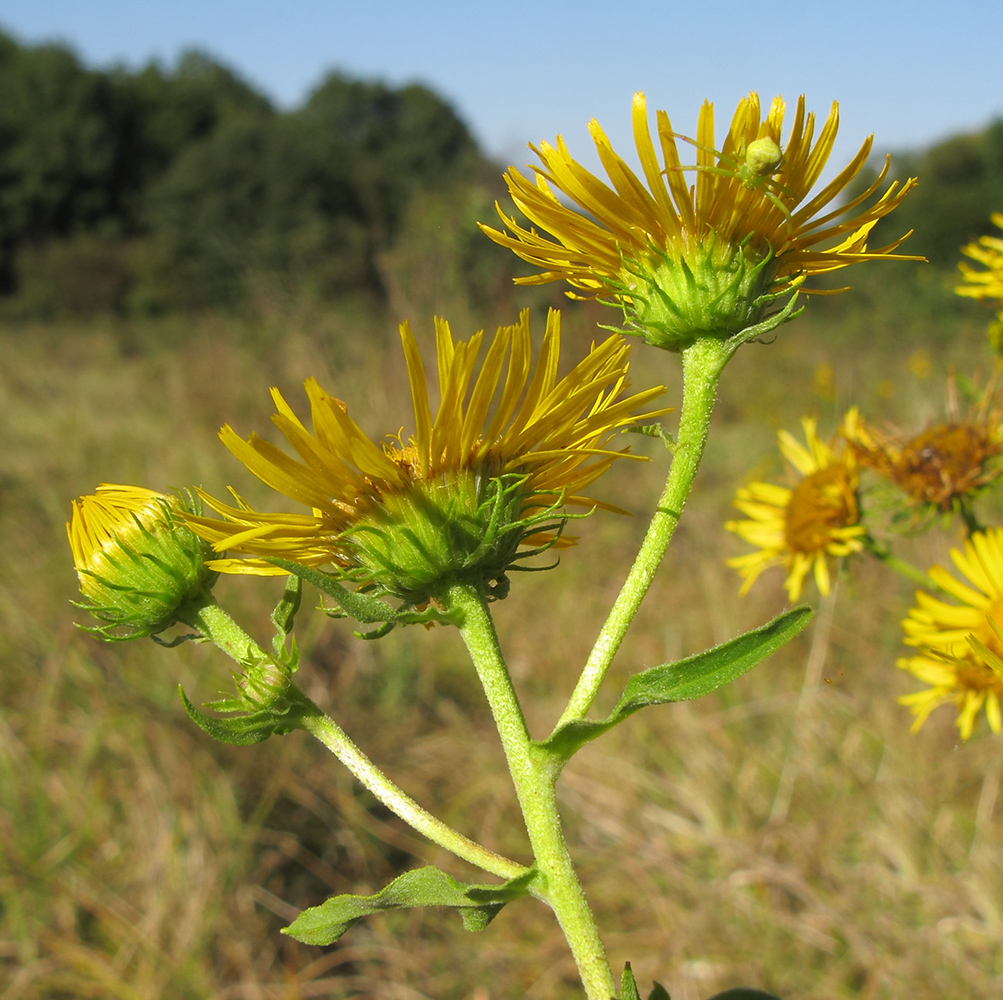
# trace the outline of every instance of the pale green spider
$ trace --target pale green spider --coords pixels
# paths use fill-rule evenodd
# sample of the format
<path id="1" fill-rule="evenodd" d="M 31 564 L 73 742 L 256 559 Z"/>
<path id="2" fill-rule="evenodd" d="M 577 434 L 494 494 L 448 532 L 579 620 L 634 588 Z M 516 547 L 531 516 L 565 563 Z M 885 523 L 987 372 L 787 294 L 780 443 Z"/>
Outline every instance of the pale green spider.
<path id="1" fill-rule="evenodd" d="M 793 232 L 794 224 L 790 211 L 777 196 L 776 191 L 796 200 L 794 193 L 773 178 L 782 165 L 784 153 L 777 142 L 768 136 L 753 141 L 746 148 L 744 140 L 736 158 L 706 146 L 687 136 L 672 132 L 673 137 L 685 141 L 699 150 L 713 154 L 718 160 L 718 166 L 698 165 L 687 165 L 670 168 L 662 172 L 667 174 L 669 170 L 689 171 L 703 171 L 727 177 L 736 177 L 745 189 L 761 192 L 783 215 L 786 221 L 788 233 Z M 722 161 L 729 166 L 721 166 Z"/>

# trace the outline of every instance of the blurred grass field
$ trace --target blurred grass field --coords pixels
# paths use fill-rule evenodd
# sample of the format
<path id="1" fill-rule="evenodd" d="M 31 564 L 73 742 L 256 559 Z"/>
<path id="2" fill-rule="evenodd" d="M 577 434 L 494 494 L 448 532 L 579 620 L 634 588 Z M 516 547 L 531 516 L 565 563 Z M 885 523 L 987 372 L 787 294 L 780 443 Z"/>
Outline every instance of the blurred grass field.
<path id="1" fill-rule="evenodd" d="M 229 686 L 228 665 L 211 648 L 100 643 L 74 627 L 76 586 L 63 528 L 72 498 L 107 480 L 163 488 L 196 483 L 218 494 L 231 482 L 254 501 L 269 500 L 215 439 L 220 423 L 267 434 L 272 384 L 300 407 L 302 379 L 314 374 L 374 436 L 411 424 L 395 322 L 425 295 L 401 293 L 396 310 L 260 302 L 240 316 L 9 324 L 0 327 L 0 566 L 0 1000 L 297 1000 L 310 997 L 460 1000 L 545 1000 L 579 996 L 573 962 L 551 914 L 534 901 L 510 905 L 484 933 L 466 934 L 453 914 L 421 911 L 366 919 L 333 948 L 307 948 L 278 934 L 298 910 L 337 892 L 373 892 L 400 871 L 430 861 L 463 878 L 475 874 L 398 823 L 302 732 L 244 749 L 218 746 L 188 722 L 176 693 L 179 681 L 196 703 Z M 874 564 L 855 562 L 805 634 L 749 675 L 709 699 L 644 711 L 573 759 L 558 787 L 570 843 L 616 969 L 629 959 L 643 988 L 658 978 L 677 1000 L 701 1000 L 732 985 L 753 985 L 793 1000 L 997 998 L 1003 970 L 1001 744 L 984 732 L 959 747 L 950 709 L 937 711 L 918 736 L 895 698 L 915 686 L 894 664 L 912 588 Z M 941 413 L 947 369 L 989 372 L 982 313 L 952 297 L 933 271 L 924 278 L 853 275 L 859 288 L 841 297 L 818 299 L 771 344 L 744 347 L 725 374 L 705 464 L 672 549 L 613 668 L 607 702 L 631 671 L 690 653 L 768 620 L 786 605 L 780 572 L 768 575 L 744 599 L 723 560 L 743 548 L 722 526 L 740 480 L 779 473 L 774 432 L 814 412 L 826 434 L 852 402 L 872 418 L 919 426 Z M 483 697 L 454 633 L 407 628 L 375 644 L 355 641 L 347 623 L 301 614 L 302 684 L 412 796 L 467 833 L 521 860 L 527 857 L 517 809 Z M 669 460 L 659 441 L 637 437 L 631 442 L 651 463 L 621 463 L 601 486 L 601 495 L 638 513 L 633 519 L 600 514 L 575 527 L 582 540 L 553 572 L 520 576 L 495 612 L 534 736 L 549 732 L 637 546 Z M 223 579 L 216 594 L 261 639 L 279 583 Z M 566 358 L 579 355 L 611 315 L 595 307 L 564 303 Z M 637 345 L 632 372 L 637 387 L 664 381 L 678 406 L 678 359 Z M 918 562 L 941 560 L 957 537 L 937 531 L 909 543 Z M 427 345 L 432 316 L 409 311 Z M 536 296 L 532 321 L 540 334 L 546 297 Z M 467 302 L 446 316 L 477 316 Z M 492 321 L 513 321 L 512 301 Z"/>

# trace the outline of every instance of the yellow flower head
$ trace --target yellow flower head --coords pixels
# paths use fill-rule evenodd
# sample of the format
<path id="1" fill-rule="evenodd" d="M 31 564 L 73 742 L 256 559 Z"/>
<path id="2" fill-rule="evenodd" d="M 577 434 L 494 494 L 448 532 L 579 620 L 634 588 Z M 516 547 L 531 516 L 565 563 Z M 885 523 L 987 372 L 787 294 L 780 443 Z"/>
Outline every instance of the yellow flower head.
<path id="1" fill-rule="evenodd" d="M 105 624 L 93 630 L 110 640 L 137 638 L 158 633 L 178 621 L 186 604 L 206 598 L 216 576 L 205 564 L 212 551 L 185 526 L 182 516 L 189 508 L 182 500 L 139 487 L 101 484 L 95 494 L 74 500 L 71 522 L 66 527 L 85 608 Z"/>
<path id="2" fill-rule="evenodd" d="M 783 565 L 787 574 L 785 585 L 791 602 L 799 599 L 807 572 L 812 571 L 819 590 L 823 595 L 830 591 L 829 560 L 862 551 L 865 528 L 859 524 L 859 508 L 857 498 L 858 476 L 852 453 L 821 441 L 817 436 L 815 419 L 804 418 L 802 422 L 807 445 L 801 445 L 786 430 L 778 434 L 781 453 L 796 473 L 796 483 L 789 487 L 756 481 L 738 490 L 733 504 L 750 519 L 726 522 L 725 527 L 756 547 L 758 551 L 727 560 L 745 578 L 740 592 L 745 593 L 764 570 L 775 565 Z"/>
<path id="3" fill-rule="evenodd" d="M 913 732 L 919 729 L 932 711 L 941 704 L 953 703 L 958 711 L 956 722 L 963 740 L 970 738 L 978 713 L 984 709 L 992 732 L 1001 732 L 1000 696 L 1003 692 L 1003 635 L 997 622 L 1003 621 L 1003 529 L 975 533 L 965 542 L 964 551 L 953 549 L 950 554 L 954 565 L 968 582 L 963 582 L 938 565 L 928 571 L 933 582 L 961 603 L 953 605 L 918 590 L 915 604 L 902 624 L 905 644 L 919 648 L 918 655 L 900 659 L 897 664 L 930 686 L 926 689 L 900 698 L 899 702 L 910 707 L 915 717 Z"/>
<path id="4" fill-rule="evenodd" d="M 985 301 L 997 308 L 996 318 L 989 326 L 990 339 L 998 353 L 1003 353 L 1003 238 L 984 236 L 963 247 L 961 252 L 984 267 L 978 270 L 964 261 L 959 264 L 963 283 L 954 288 L 958 295 Z M 990 218 L 998 228 L 1003 229 L 1003 213 L 994 213 Z"/>
<path id="5" fill-rule="evenodd" d="M 998 478 L 1003 472 L 1003 464 L 996 460 L 1003 452 L 1003 415 L 998 406 L 998 393 L 991 384 L 964 418 L 958 412 L 956 391 L 952 377 L 948 385 L 948 421 L 929 428 L 916 435 L 883 432 L 866 424 L 854 411 L 852 420 L 845 421 L 844 433 L 860 464 L 873 469 L 897 487 L 918 507 L 931 507 L 947 512 Z"/>
<path id="6" fill-rule="evenodd" d="M 594 176 L 573 158 L 562 140 L 532 148 L 543 164 L 534 168 L 535 182 L 513 167 L 504 175 L 512 198 L 524 216 L 554 238 L 523 227 L 498 209 L 509 233 L 481 225 L 486 235 L 543 271 L 516 281 L 529 284 L 566 279 L 578 295 L 617 303 L 624 309 L 627 327 L 658 346 L 679 351 L 700 335 L 728 338 L 765 320 L 779 295 L 797 287 L 804 278 L 870 259 L 889 257 L 901 241 L 871 250 L 866 242 L 874 224 L 899 204 L 916 181 L 890 185 L 874 204 L 861 208 L 880 189 L 890 163 L 863 193 L 834 209 L 831 205 L 865 166 L 874 137 L 868 138 L 852 161 L 814 196 L 810 197 L 832 150 L 838 126 L 838 106 L 834 103 L 814 145 L 815 119 L 800 96 L 785 146 L 781 142 L 786 103 L 775 97 L 764 120 L 755 92 L 740 101 L 721 151 L 715 149 L 713 104 L 701 108 L 695 141 L 674 133 L 666 112 L 657 112 L 658 155 L 650 131 L 644 94 L 634 94 L 633 130 L 644 181 L 616 154 L 595 119 L 588 126 L 612 187 Z M 680 157 L 677 137 L 692 147 L 693 164 Z M 578 208 L 571 208 L 557 197 L 554 187 Z"/>
<path id="7" fill-rule="evenodd" d="M 626 397 L 629 344 L 616 334 L 597 346 L 563 379 L 557 379 L 561 315 L 552 310 L 535 372 L 532 368 L 528 311 L 523 312 L 517 325 L 499 328 L 475 377 L 483 334 L 455 343 L 446 321 L 436 320 L 439 409 L 433 417 L 422 359 L 408 323 L 400 328 L 413 399 L 415 434 L 377 445 L 349 418 L 345 404 L 324 392 L 312 378 L 306 382 L 313 427 L 310 433 L 275 388 L 271 391 L 278 411 L 272 419 L 297 453 L 297 459 L 254 435 L 245 441 L 227 425 L 219 435 L 232 453 L 266 484 L 311 509 L 310 514 L 264 513 L 203 497 L 226 521 L 189 517 L 190 524 L 220 552 L 231 549 L 254 557 L 216 560 L 213 566 L 223 572 L 273 574 L 283 571 L 265 560 L 278 557 L 315 567 L 332 562 L 345 576 L 419 604 L 458 579 L 472 581 L 500 597 L 520 545 L 543 546 L 555 542 L 567 515 L 558 512 L 563 504 L 617 509 L 580 493 L 628 451 L 605 448 L 613 430 L 636 423 L 637 411 L 665 391 L 662 386 Z"/>
<path id="8" fill-rule="evenodd" d="M 963 283 L 954 289 L 958 295 L 987 301 L 997 306 L 1003 306 L 1003 238 L 983 236 L 963 247 L 961 252 L 984 267 L 984 269 L 975 269 L 966 262 L 961 262 L 958 267 L 962 274 Z M 991 217 L 992 223 L 1003 230 L 1003 213 L 994 213 Z"/>

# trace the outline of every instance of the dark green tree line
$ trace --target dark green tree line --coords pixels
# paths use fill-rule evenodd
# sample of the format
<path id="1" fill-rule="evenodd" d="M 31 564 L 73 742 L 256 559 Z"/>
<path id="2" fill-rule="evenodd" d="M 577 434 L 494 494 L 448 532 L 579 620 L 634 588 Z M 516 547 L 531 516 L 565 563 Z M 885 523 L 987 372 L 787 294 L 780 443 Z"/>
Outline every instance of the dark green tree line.
<path id="1" fill-rule="evenodd" d="M 0 34 L 0 293 L 42 307 L 58 299 L 123 308 L 164 309 L 238 301 L 254 275 L 270 274 L 297 290 L 328 297 L 349 290 L 381 292 L 380 257 L 393 245 L 415 197 L 458 192 L 457 205 L 470 201 L 462 192 L 497 175 L 449 104 L 421 84 L 396 88 L 330 74 L 298 109 L 283 113 L 231 71 L 200 52 L 186 53 L 170 70 L 154 64 L 138 71 L 86 69 L 71 51 L 59 45 L 25 46 Z"/>

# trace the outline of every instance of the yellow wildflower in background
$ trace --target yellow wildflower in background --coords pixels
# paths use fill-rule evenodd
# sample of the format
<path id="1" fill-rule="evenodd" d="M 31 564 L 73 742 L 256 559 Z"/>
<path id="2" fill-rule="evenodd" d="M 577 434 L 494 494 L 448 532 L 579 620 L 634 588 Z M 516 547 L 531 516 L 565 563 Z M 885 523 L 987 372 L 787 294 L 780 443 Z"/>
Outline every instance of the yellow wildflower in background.
<path id="1" fill-rule="evenodd" d="M 835 102 L 813 146 L 815 119 L 800 96 L 785 147 L 781 145 L 786 103 L 775 97 L 764 120 L 755 92 L 740 101 L 721 151 L 715 150 L 713 104 L 701 107 L 695 141 L 676 135 L 665 112 L 657 112 L 658 157 L 650 132 L 645 97 L 637 92 L 633 104 L 633 131 L 644 178 L 643 182 L 615 152 L 596 120 L 588 127 L 612 187 L 593 175 L 572 157 L 562 138 L 532 148 L 542 162 L 533 181 L 511 166 L 504 178 L 518 210 L 553 239 L 521 226 L 497 208 L 510 233 L 481 225 L 486 235 L 543 271 L 516 281 L 525 285 L 565 279 L 579 295 L 619 303 L 624 309 L 628 327 L 657 345 L 679 351 L 700 334 L 727 338 L 757 323 L 768 314 L 777 295 L 796 287 L 803 278 L 867 260 L 891 256 L 901 240 L 880 248 L 869 249 L 866 242 L 873 225 L 900 203 L 915 182 L 892 183 L 873 205 L 860 207 L 879 191 L 889 166 L 888 160 L 875 181 L 845 205 L 831 206 L 865 166 L 874 137 L 867 138 L 853 160 L 813 197 L 809 197 L 831 153 L 838 126 L 838 107 Z M 680 158 L 677 137 L 692 146 L 693 165 Z M 570 208 L 558 198 L 554 188 L 575 204 Z M 687 184 L 686 172 L 695 172 L 694 184 Z"/>
<path id="2" fill-rule="evenodd" d="M 1003 238 L 987 236 L 983 236 L 966 245 L 961 252 L 984 267 L 984 269 L 976 269 L 965 262 L 959 263 L 959 269 L 962 273 L 963 283 L 955 288 L 957 295 L 988 301 L 996 305 L 1003 305 Z M 1003 213 L 993 213 L 990 220 L 999 228 L 1003 230 Z"/>
<path id="3" fill-rule="evenodd" d="M 815 419 L 805 418 L 802 422 L 806 443 L 802 445 L 783 429 L 778 435 L 781 453 L 797 475 L 797 482 L 789 487 L 756 481 L 738 490 L 734 504 L 749 520 L 727 522 L 725 527 L 756 547 L 758 551 L 726 560 L 745 578 L 740 592 L 745 594 L 762 572 L 775 565 L 783 566 L 787 574 L 785 584 L 790 601 L 799 599 L 806 576 L 812 571 L 818 590 L 824 595 L 830 590 L 829 560 L 862 551 L 865 528 L 858 523 L 860 514 L 857 497 L 858 473 L 852 453 L 818 439 Z"/>
<path id="4" fill-rule="evenodd" d="M 844 432 L 860 464 L 873 469 L 897 487 L 917 506 L 928 505 L 946 512 L 974 496 L 1003 473 L 1003 464 L 996 460 L 1003 452 L 1003 418 L 996 389 L 991 383 L 963 419 L 959 412 L 953 376 L 948 383 L 947 422 L 933 426 L 915 435 L 881 431 L 869 425 L 856 414 L 844 424 Z"/>
<path id="5" fill-rule="evenodd" d="M 382 590 L 419 603 L 456 578 L 471 579 L 486 587 L 504 581 L 521 545 L 550 545 L 563 525 L 562 504 L 617 509 L 580 493 L 628 451 L 606 449 L 612 431 L 636 423 L 639 411 L 664 391 L 662 386 L 626 397 L 629 344 L 617 334 L 595 347 L 563 380 L 557 378 L 560 343 L 560 313 L 551 310 L 541 352 L 532 373 L 528 309 L 516 325 L 499 328 L 475 377 L 483 334 L 455 343 L 447 322 L 436 320 L 439 410 L 432 415 L 423 362 L 409 325 L 400 328 L 411 386 L 416 430 L 412 437 L 376 444 L 349 418 L 345 404 L 328 394 L 312 379 L 306 383 L 314 432 L 309 432 L 276 389 L 271 392 L 278 410 L 273 420 L 299 456 L 294 458 L 253 434 L 247 441 L 226 425 L 219 435 L 230 451 L 267 485 L 312 509 L 310 514 L 264 513 L 203 497 L 226 521 L 193 517 L 188 520 L 220 552 L 228 550 L 250 554 L 251 559 L 225 558 L 212 563 L 220 572 L 270 574 L 283 572 L 265 559 L 273 556 L 315 567 L 332 563 L 360 582 L 375 582 Z"/>
<path id="6" fill-rule="evenodd" d="M 963 283 L 954 288 L 958 295 L 985 301 L 997 308 L 996 318 L 989 328 L 990 339 L 997 352 L 1003 351 L 1003 238 L 983 236 L 962 248 L 961 252 L 984 267 L 978 270 L 964 261 L 959 264 Z M 1003 229 L 1003 213 L 994 213 L 990 219 L 998 228 Z"/>
<path id="7" fill-rule="evenodd" d="M 975 533 L 965 542 L 964 551 L 953 549 L 950 554 L 954 565 L 967 581 L 963 582 L 938 565 L 928 571 L 933 581 L 961 604 L 950 604 L 917 590 L 916 604 L 902 624 L 907 645 L 918 647 L 918 655 L 900 659 L 897 664 L 928 685 L 927 689 L 899 698 L 900 703 L 909 706 L 915 717 L 913 732 L 919 729 L 931 712 L 941 704 L 955 704 L 958 713 L 956 721 L 962 740 L 971 737 L 977 715 L 984 709 L 991 730 L 998 733 L 1001 728 L 1000 696 L 1003 692 L 1003 642 L 996 622 L 1003 621 L 1003 529 Z"/>

